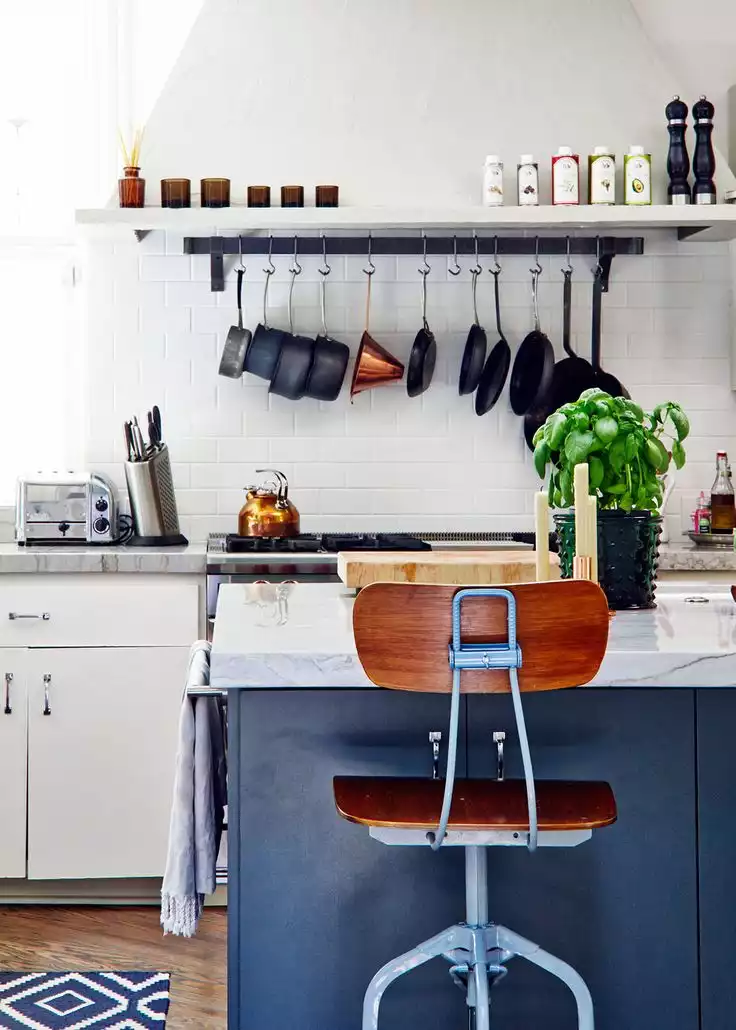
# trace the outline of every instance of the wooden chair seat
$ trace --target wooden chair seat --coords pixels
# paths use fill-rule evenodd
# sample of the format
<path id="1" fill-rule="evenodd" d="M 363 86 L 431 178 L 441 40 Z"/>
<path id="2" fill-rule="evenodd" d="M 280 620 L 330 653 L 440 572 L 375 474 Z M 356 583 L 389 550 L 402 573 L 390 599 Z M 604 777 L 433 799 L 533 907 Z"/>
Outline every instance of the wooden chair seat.
<path id="1" fill-rule="evenodd" d="M 347 820 L 364 825 L 406 829 L 433 829 L 439 822 L 445 781 L 425 778 L 359 777 L 340 776 L 334 778 L 334 794 L 338 813 Z M 525 781 L 521 780 L 456 779 L 448 830 L 526 830 L 529 826 Z M 617 815 L 615 799 L 610 785 L 604 782 L 538 780 L 536 784 L 539 831 L 557 831 L 595 829 L 615 822 Z"/>

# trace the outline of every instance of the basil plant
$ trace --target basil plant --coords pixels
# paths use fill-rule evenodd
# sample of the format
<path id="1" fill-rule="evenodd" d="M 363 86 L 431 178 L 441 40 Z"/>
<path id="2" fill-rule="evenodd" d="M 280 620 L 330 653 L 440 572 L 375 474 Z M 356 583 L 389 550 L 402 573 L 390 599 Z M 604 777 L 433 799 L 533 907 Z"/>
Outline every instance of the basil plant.
<path id="1" fill-rule="evenodd" d="M 534 464 L 540 478 L 544 479 L 549 468 L 549 500 L 552 507 L 571 507 L 574 502 L 574 466 L 585 461 L 589 467 L 590 493 L 597 495 L 600 509 L 643 510 L 659 513 L 663 495 L 662 477 L 673 462 L 677 469 L 683 468 L 686 456 L 682 443 L 689 434 L 689 420 L 679 405 L 672 402 L 660 404 L 649 414 L 630 399 L 610 395 L 596 387 L 583 392 L 577 402 L 567 403 L 550 415 L 534 436 Z"/>

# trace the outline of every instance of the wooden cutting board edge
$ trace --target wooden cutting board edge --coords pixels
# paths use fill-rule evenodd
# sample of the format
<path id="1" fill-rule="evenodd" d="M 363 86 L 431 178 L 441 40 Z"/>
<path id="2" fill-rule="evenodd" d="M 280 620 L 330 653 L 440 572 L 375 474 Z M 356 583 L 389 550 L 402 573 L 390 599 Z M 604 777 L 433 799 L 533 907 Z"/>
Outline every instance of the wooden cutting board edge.
<path id="1" fill-rule="evenodd" d="M 339 552 L 338 557 L 338 576 L 348 588 L 361 588 L 375 582 L 431 583 L 445 585 L 496 585 L 504 583 L 534 582 L 535 578 L 535 556 L 533 551 L 508 550 L 440 551 L 422 552 Z M 559 579 L 559 556 L 550 552 L 551 578 Z"/>

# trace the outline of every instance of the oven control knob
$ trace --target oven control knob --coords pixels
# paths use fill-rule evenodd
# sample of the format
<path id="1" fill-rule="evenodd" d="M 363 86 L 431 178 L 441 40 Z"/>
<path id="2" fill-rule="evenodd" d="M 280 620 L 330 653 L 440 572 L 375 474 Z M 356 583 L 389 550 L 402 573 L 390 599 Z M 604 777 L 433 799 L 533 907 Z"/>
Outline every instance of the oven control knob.
<path id="1" fill-rule="evenodd" d="M 94 523 L 94 529 L 96 533 L 102 534 L 108 531 L 110 524 L 107 518 L 101 517 L 96 519 Z"/>
<path id="2" fill-rule="evenodd" d="M 95 507 L 98 512 L 105 512 L 108 508 L 108 502 L 104 497 L 100 497 L 96 500 Z"/>

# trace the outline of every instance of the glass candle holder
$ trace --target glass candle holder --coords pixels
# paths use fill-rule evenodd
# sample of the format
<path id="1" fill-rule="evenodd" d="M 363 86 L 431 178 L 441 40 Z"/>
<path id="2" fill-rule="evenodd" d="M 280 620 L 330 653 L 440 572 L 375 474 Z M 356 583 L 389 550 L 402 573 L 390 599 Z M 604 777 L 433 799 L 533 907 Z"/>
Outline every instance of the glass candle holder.
<path id="1" fill-rule="evenodd" d="M 271 193 L 270 186 L 248 186 L 247 191 L 247 203 L 249 207 L 264 208 L 270 207 L 271 201 Z"/>
<path id="2" fill-rule="evenodd" d="M 124 178 L 119 179 L 119 203 L 122 208 L 144 208 L 145 196 L 145 180 L 139 177 L 140 168 L 136 166 L 125 166 L 124 171 Z"/>
<path id="3" fill-rule="evenodd" d="M 167 208 L 189 208 L 191 205 L 191 183 L 189 179 L 183 178 L 167 178 L 161 180 L 161 206 Z"/>
<path id="4" fill-rule="evenodd" d="M 304 187 L 300 185 L 289 185 L 281 187 L 281 207 L 304 207 Z"/>
<path id="5" fill-rule="evenodd" d="M 339 206 L 339 187 L 336 185 L 317 185 L 315 189 L 315 203 L 316 207 L 326 208 L 329 207 L 335 208 Z"/>
<path id="6" fill-rule="evenodd" d="M 200 184 L 200 199 L 201 207 L 214 208 L 230 207 L 230 180 L 227 178 L 203 178 Z"/>

